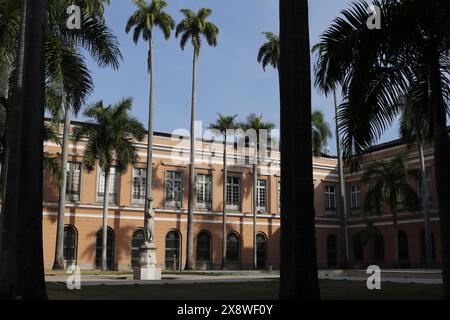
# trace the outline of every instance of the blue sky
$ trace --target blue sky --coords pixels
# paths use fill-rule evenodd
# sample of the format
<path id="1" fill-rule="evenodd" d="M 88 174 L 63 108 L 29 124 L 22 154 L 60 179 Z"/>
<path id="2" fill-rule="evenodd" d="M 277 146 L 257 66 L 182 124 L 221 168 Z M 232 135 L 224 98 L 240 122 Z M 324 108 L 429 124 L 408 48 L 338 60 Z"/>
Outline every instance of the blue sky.
<path id="1" fill-rule="evenodd" d="M 189 8 L 195 11 L 202 7 L 212 8 L 213 13 L 210 18 L 220 29 L 217 48 L 210 48 L 204 44 L 201 52 L 198 66 L 197 97 L 197 120 L 203 121 L 203 125 L 207 126 L 217 118 L 217 112 L 225 114 L 238 114 L 241 121 L 250 113 L 262 114 L 266 121 L 272 121 L 279 127 L 279 94 L 277 74 L 273 69 L 269 68 L 264 72 L 256 60 L 257 52 L 264 40 L 261 32 L 266 31 L 279 32 L 278 0 L 168 0 L 169 6 L 167 10 L 178 23 L 182 17 L 178 10 L 185 8 Z M 131 0 L 111 0 L 112 4 L 106 8 L 106 22 L 118 38 L 124 59 L 118 71 L 107 69 L 99 69 L 94 62 L 87 56 L 87 64 L 92 73 L 95 85 L 95 92 L 88 98 L 89 103 L 101 100 L 108 104 L 116 102 L 124 97 L 134 97 L 133 113 L 146 125 L 148 112 L 149 78 L 146 65 L 147 53 L 147 44 L 140 41 L 137 46 L 133 43 L 131 35 L 124 32 L 127 19 L 134 12 L 135 7 Z M 157 29 L 154 35 L 155 127 L 157 131 L 171 132 L 179 128 L 189 128 L 192 66 L 192 49 L 188 45 L 183 52 L 179 45 L 179 40 L 173 36 L 169 41 L 165 40 Z M 350 0 L 310 0 L 310 25 L 311 45 L 317 43 L 320 35 L 337 15 L 341 9 L 348 7 Z M 334 124 L 334 109 L 331 97 L 325 97 L 313 89 L 312 94 L 312 108 L 323 110 L 329 123 Z M 397 138 L 397 130 L 395 126 L 384 135 L 383 140 Z M 331 153 L 335 153 L 335 143 L 332 139 L 329 146 Z"/>

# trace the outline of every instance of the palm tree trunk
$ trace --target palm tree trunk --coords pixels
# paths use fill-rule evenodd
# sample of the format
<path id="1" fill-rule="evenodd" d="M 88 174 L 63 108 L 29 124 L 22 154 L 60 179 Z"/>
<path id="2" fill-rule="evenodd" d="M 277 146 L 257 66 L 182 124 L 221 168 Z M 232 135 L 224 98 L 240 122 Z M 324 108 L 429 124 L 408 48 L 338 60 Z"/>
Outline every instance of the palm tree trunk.
<path id="1" fill-rule="evenodd" d="M 257 169 L 258 155 L 257 146 L 255 146 L 254 149 L 254 153 L 253 174 L 253 200 L 253 234 L 252 232 L 253 240 L 253 267 L 256 271 L 257 267 L 257 257 L 256 236 L 256 226 L 257 204 L 257 192 L 258 174 Z"/>
<path id="2" fill-rule="evenodd" d="M 345 179 L 345 173 L 343 163 L 342 154 L 340 146 L 339 126 L 338 119 L 338 109 L 336 93 L 335 87 L 333 91 L 335 110 L 335 124 L 336 128 L 335 132 L 336 136 L 336 142 L 338 161 L 339 174 L 340 186 L 340 199 L 339 203 L 340 221 L 340 229 L 341 233 L 340 240 L 341 255 L 340 262 L 341 268 L 347 268 L 349 263 L 348 243 L 347 220 L 348 213 L 347 208 L 346 188 Z"/>
<path id="3" fill-rule="evenodd" d="M 311 112 L 311 89 L 309 28 L 307 0 L 280 0 L 280 95 L 281 111 L 280 115 L 281 125 L 281 213 L 280 284 L 280 299 L 320 299 L 318 280 L 315 237 L 314 197 L 312 167 Z"/>
<path id="4" fill-rule="evenodd" d="M 424 217 L 424 235 L 425 257 L 425 263 L 427 267 L 430 267 L 432 263 L 432 236 L 430 220 L 429 192 L 428 188 L 424 154 L 423 143 L 418 142 L 419 155 L 420 159 L 422 188 L 420 189 L 421 195 L 422 208 Z"/>
<path id="5" fill-rule="evenodd" d="M 65 266 L 64 265 L 64 223 L 66 195 L 67 172 L 68 154 L 68 147 L 70 131 L 71 115 L 72 114 L 70 105 L 64 94 L 64 106 L 65 112 L 64 117 L 63 140 L 61 160 L 62 179 L 59 186 L 58 216 L 57 225 L 56 243 L 55 252 L 55 258 L 53 266 L 53 270 L 63 270 Z"/>
<path id="6" fill-rule="evenodd" d="M 104 271 L 108 270 L 107 261 L 107 232 L 108 222 L 109 200 L 109 190 L 110 172 L 109 168 L 103 173 L 105 174 L 104 185 L 104 191 L 103 210 L 102 233 L 102 271 Z"/>
<path id="7" fill-rule="evenodd" d="M 17 74 L 16 83 L 13 94 L 13 103 L 8 131 L 8 167 L 6 181 L 5 201 L 0 219 L 0 299 L 14 299 L 18 297 L 25 299 L 46 299 L 47 295 L 44 275 L 42 237 L 43 150 L 44 98 L 44 39 L 44 34 L 47 0 L 22 0 L 22 23 L 18 54 L 16 62 L 17 68 Z"/>
<path id="8" fill-rule="evenodd" d="M 64 221 L 65 211 L 66 195 L 67 173 L 68 153 L 68 149 L 72 111 L 70 103 L 63 89 L 64 120 L 62 152 L 61 153 L 61 162 L 62 178 L 60 182 L 59 188 L 58 211 L 57 228 L 55 252 L 55 258 L 52 270 L 63 270 L 65 266 L 64 265 Z M 77 36 L 73 35 L 73 46 L 76 50 L 77 42 Z"/>
<path id="9" fill-rule="evenodd" d="M 439 210 L 442 250 L 442 266 L 444 289 L 444 294 L 446 299 L 450 299 L 450 198 L 448 195 L 448 183 L 450 180 L 450 144 L 449 133 L 446 124 L 446 112 L 443 101 L 442 84 L 439 61 L 439 57 L 436 56 L 430 67 L 431 101 L 432 105 L 433 121 L 434 152 L 435 166 L 435 176 L 438 202 L 439 206 Z"/>
<path id="10" fill-rule="evenodd" d="M 150 75 L 150 86 L 149 107 L 148 130 L 147 158 L 146 185 L 146 191 L 144 213 L 144 227 L 146 231 L 145 234 L 145 243 L 150 243 L 153 239 L 154 235 L 153 234 L 154 230 L 150 230 L 151 221 L 152 217 L 152 204 L 153 200 L 152 191 L 152 179 L 153 147 L 153 134 L 154 128 L 153 124 L 154 110 L 154 90 L 153 55 L 152 40 L 150 37 L 149 41 L 148 68 Z"/>
<path id="11" fill-rule="evenodd" d="M 193 60 L 192 87 L 191 117 L 191 123 L 190 134 L 191 138 L 190 145 L 190 153 L 189 176 L 189 185 L 188 208 L 187 238 L 187 252 L 185 270 L 193 270 L 193 217 L 194 201 L 195 179 L 195 131 L 196 103 L 196 90 L 195 86 L 196 82 L 196 67 L 198 55 L 196 49 L 194 49 Z"/>
<path id="12" fill-rule="evenodd" d="M 223 212 L 222 235 L 222 270 L 226 270 L 226 248 L 227 244 L 226 237 L 226 229 L 227 231 L 226 222 L 226 202 L 227 180 L 227 135 L 225 131 L 224 136 L 224 142 L 223 165 Z"/>

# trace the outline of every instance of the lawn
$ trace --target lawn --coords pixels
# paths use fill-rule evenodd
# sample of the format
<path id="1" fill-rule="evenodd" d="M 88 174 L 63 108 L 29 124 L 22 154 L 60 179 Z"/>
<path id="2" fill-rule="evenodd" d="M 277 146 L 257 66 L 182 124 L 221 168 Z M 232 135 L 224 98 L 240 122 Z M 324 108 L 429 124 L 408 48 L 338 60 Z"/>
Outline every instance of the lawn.
<path id="1" fill-rule="evenodd" d="M 264 282 L 232 283 L 202 283 L 180 284 L 144 285 L 122 286 L 86 286 L 78 290 L 69 291 L 64 284 L 52 283 L 47 284 L 50 299 L 114 299 L 127 300 L 140 299 L 163 300 L 181 300 L 185 299 L 194 300 L 266 300 L 277 299 L 279 281 L 265 281 Z M 320 280 L 322 299 L 376 299 L 401 299 L 405 300 L 428 299 L 441 299 L 443 295 L 443 289 L 441 285 L 382 283 L 382 289 L 371 291 L 366 288 L 366 282 L 325 280 Z"/>

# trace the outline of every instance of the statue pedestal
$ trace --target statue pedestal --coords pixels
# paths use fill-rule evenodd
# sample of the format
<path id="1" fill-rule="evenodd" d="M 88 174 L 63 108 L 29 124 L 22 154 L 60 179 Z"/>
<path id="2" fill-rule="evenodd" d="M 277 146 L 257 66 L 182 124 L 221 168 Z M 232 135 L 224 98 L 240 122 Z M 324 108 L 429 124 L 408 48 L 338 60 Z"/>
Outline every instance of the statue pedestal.
<path id="1" fill-rule="evenodd" d="M 140 247 L 140 256 L 139 260 L 138 267 L 134 268 L 133 272 L 133 276 L 134 280 L 161 280 L 161 269 L 156 266 L 156 245 L 152 242 L 150 243 L 146 243 Z"/>

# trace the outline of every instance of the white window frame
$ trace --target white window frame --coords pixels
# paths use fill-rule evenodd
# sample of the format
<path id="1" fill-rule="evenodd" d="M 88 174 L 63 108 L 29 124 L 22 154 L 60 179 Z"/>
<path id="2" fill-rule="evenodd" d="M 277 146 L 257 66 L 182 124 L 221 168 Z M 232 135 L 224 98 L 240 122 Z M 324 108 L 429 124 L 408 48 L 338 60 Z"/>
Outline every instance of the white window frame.
<path id="1" fill-rule="evenodd" d="M 165 184 L 164 201 L 164 205 L 167 207 L 171 207 L 180 208 L 182 207 L 183 195 L 183 173 L 182 171 L 172 170 L 166 170 L 165 173 Z M 174 194 L 176 193 L 175 188 L 175 184 L 177 181 L 179 182 L 180 190 L 179 189 L 180 198 L 179 200 L 175 199 L 171 200 L 167 200 L 168 194 L 168 179 L 172 180 L 172 186 L 173 184 L 172 193 L 172 198 L 174 198 Z M 169 175 L 174 175 L 170 177 L 169 176 Z"/>
<path id="2" fill-rule="evenodd" d="M 241 178 L 236 176 L 227 176 L 226 197 L 226 208 L 227 210 L 238 211 L 240 210 L 241 202 Z M 231 179 L 237 179 L 237 183 L 233 181 L 232 181 L 231 185 L 229 181 Z M 233 194 L 237 194 L 238 199 L 235 201 Z M 229 194 L 231 198 L 230 200 L 229 198 Z M 236 191 L 237 188 L 237 193 Z"/>
<path id="3" fill-rule="evenodd" d="M 145 203 L 146 187 L 146 168 L 139 168 L 133 167 L 132 178 L 132 192 L 131 194 L 132 204 L 139 205 L 144 205 Z M 136 180 L 139 187 L 139 191 L 135 192 L 135 189 L 136 185 L 135 184 Z M 139 198 L 135 198 L 135 193 L 139 194 Z"/>
<path id="4" fill-rule="evenodd" d="M 281 212 L 281 180 L 278 180 L 277 183 L 277 198 L 278 212 Z"/>
<path id="5" fill-rule="evenodd" d="M 263 213 L 267 212 L 268 196 L 268 181 L 264 179 L 258 179 L 257 182 L 257 206 L 256 208 L 258 213 Z M 262 204 L 261 201 L 263 198 L 264 202 Z M 262 195 L 262 191 L 263 189 L 264 193 Z"/>
<path id="6" fill-rule="evenodd" d="M 360 185 L 353 185 L 351 186 L 350 187 L 350 200 L 351 210 L 355 212 L 357 212 L 361 211 L 362 206 L 361 197 L 361 189 Z"/>
<path id="7" fill-rule="evenodd" d="M 119 187 L 117 171 L 115 166 L 111 166 L 109 174 L 112 178 L 110 176 L 109 195 L 109 204 L 117 204 L 118 185 Z M 100 194 L 100 188 L 104 188 L 104 173 L 102 169 L 103 168 L 98 167 L 97 174 L 96 200 L 98 202 L 103 202 L 104 196 Z M 111 189 L 113 189 L 113 192 L 111 192 Z"/>
<path id="8" fill-rule="evenodd" d="M 332 185 L 325 185 L 324 188 L 324 193 L 325 209 L 326 213 L 330 215 L 336 215 L 336 209 L 337 205 L 336 200 L 336 186 Z M 328 202 L 330 202 L 330 204 L 334 204 L 334 206 L 328 206 Z M 333 188 L 333 191 L 331 191 L 331 188 Z"/>
<path id="9" fill-rule="evenodd" d="M 213 198 L 212 182 L 213 178 L 211 174 L 198 173 L 196 177 L 196 204 L 197 208 L 201 209 L 212 210 L 212 196 Z M 209 194 L 209 199 L 207 198 Z M 200 195 L 200 200 L 199 198 Z"/>
<path id="10" fill-rule="evenodd" d="M 81 162 L 73 161 L 68 161 L 66 171 L 67 171 L 66 190 L 66 201 L 73 202 L 80 202 L 81 196 L 81 188 L 82 182 L 81 184 L 82 174 L 82 164 Z M 77 171 L 78 171 L 78 194 L 76 195 L 72 194 L 74 193 L 69 193 L 69 190 L 73 190 L 74 182 L 73 180 Z M 76 165 L 80 167 L 76 171 L 74 167 Z"/>

